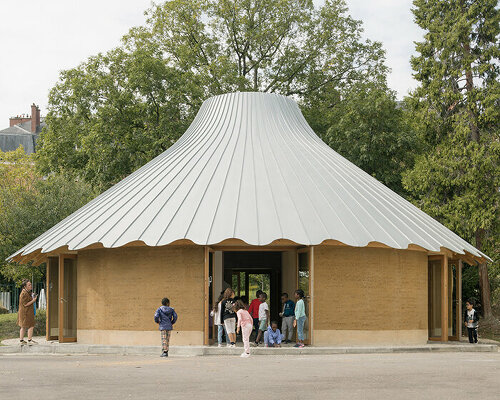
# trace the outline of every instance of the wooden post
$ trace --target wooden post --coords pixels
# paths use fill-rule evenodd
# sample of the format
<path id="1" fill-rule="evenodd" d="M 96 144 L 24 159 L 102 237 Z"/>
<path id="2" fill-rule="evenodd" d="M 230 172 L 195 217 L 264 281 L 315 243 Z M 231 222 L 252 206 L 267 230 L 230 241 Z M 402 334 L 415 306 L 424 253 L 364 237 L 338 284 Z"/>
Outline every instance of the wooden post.
<path id="1" fill-rule="evenodd" d="M 59 342 L 64 342 L 64 336 L 63 325 L 64 321 L 63 317 L 64 309 L 63 299 L 64 293 L 64 255 L 60 254 L 59 257 L 58 270 L 59 268 L 58 275 L 58 307 L 58 323 L 59 333 L 58 338 Z"/>
<path id="2" fill-rule="evenodd" d="M 447 255 L 443 255 L 441 266 L 441 342 L 448 342 L 448 308 L 449 304 L 448 287 L 449 286 L 448 279 L 448 259 Z"/>
<path id="3" fill-rule="evenodd" d="M 458 312 L 457 319 L 457 329 L 458 341 L 460 341 L 462 336 L 463 323 L 462 318 L 462 275 L 463 261 L 460 259 L 458 263 L 457 274 L 457 302 L 458 300 L 457 309 L 457 314 Z"/>
<path id="4" fill-rule="evenodd" d="M 46 283 L 45 287 L 46 305 L 46 340 L 49 341 L 50 339 L 49 318 L 50 313 L 49 306 L 49 285 L 50 261 L 48 257 L 46 260 Z"/>
<path id="5" fill-rule="evenodd" d="M 203 344 L 208 346 L 209 331 L 208 310 L 209 292 L 208 294 L 209 286 L 209 249 L 207 245 L 204 248 L 204 303 L 203 301 L 204 307 L 204 335 Z"/>
<path id="6" fill-rule="evenodd" d="M 309 309 L 310 313 L 309 320 L 309 338 L 310 346 L 314 344 L 313 338 L 314 340 L 314 247 L 310 245 L 309 258 L 309 285 L 310 305 Z"/>

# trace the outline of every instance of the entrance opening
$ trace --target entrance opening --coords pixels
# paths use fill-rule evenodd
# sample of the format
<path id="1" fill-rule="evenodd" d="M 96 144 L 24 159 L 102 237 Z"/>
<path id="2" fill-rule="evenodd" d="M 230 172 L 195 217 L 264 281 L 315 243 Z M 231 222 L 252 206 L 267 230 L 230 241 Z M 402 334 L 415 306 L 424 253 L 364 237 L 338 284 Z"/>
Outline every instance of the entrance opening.
<path id="1" fill-rule="evenodd" d="M 280 298 L 281 292 L 282 256 L 282 252 L 274 252 L 268 251 L 264 252 L 256 251 L 249 252 L 239 251 L 236 252 L 228 251 L 223 253 L 223 270 L 224 282 L 223 287 L 232 287 L 235 291 L 236 296 L 242 298 L 247 304 L 255 298 L 256 291 L 260 289 L 267 293 L 271 319 L 274 320 L 279 320 L 279 313 L 281 309 L 281 302 Z"/>

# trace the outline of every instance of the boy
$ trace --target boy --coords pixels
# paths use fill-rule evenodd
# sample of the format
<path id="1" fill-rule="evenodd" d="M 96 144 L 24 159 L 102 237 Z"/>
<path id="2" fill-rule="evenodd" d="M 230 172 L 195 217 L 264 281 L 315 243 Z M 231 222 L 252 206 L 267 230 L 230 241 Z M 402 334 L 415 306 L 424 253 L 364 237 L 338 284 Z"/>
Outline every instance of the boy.
<path id="1" fill-rule="evenodd" d="M 170 307 L 170 302 L 168 298 L 163 298 L 161 302 L 163 304 L 156 311 L 154 317 L 154 321 L 159 324 L 159 329 L 161 333 L 162 351 L 161 357 L 168 357 L 169 346 L 169 342 L 171 331 L 177 319 L 177 315 L 173 308 Z"/>
<path id="2" fill-rule="evenodd" d="M 295 308 L 295 303 L 289 299 L 287 293 L 282 293 L 281 299 L 283 306 L 282 312 L 279 314 L 282 319 L 282 331 L 283 339 L 285 343 L 290 343 L 293 335 L 293 322 L 295 318 L 294 310 Z M 286 339 L 287 333 L 288 331 L 288 339 Z"/>
<path id="3" fill-rule="evenodd" d="M 469 341 L 471 343 L 477 343 L 478 341 L 477 334 L 477 330 L 479 318 L 479 314 L 473 307 L 473 302 L 474 301 L 470 300 L 466 302 L 466 310 L 464 314 L 464 323 L 467 328 Z"/>
<path id="4" fill-rule="evenodd" d="M 279 329 L 277 329 L 278 325 L 276 321 L 273 321 L 264 334 L 264 339 L 265 347 L 281 347 L 281 333 Z"/>
<path id="5" fill-rule="evenodd" d="M 259 307 L 261 303 L 259 297 L 262 292 L 262 290 L 257 290 L 256 293 L 256 297 L 251 303 L 248 309 L 248 311 L 252 317 L 253 319 L 253 328 L 254 326 L 256 336 L 257 336 L 259 325 Z"/>
<path id="6" fill-rule="evenodd" d="M 267 297 L 266 293 L 262 292 L 259 297 L 260 302 L 258 315 L 259 317 L 259 326 L 258 333 L 257 337 L 255 341 L 255 345 L 259 346 L 258 345 L 263 334 L 267 329 L 269 318 L 269 308 L 266 302 Z"/>

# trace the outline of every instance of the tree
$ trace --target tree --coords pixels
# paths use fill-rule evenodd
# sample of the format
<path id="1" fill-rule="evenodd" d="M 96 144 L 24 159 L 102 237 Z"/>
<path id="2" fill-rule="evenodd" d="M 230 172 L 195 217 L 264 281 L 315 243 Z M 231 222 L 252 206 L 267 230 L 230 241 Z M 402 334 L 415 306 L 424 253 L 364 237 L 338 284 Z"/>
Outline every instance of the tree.
<path id="1" fill-rule="evenodd" d="M 473 1 L 469 0 L 415 0 L 413 11 L 416 23 L 426 31 L 423 41 L 416 44 L 418 55 L 412 58 L 412 66 L 420 85 L 408 100 L 408 106 L 421 127 L 419 133 L 426 146 L 426 152 L 416 160 L 415 167 L 404 176 L 405 187 L 414 197 L 418 205 L 474 244 L 479 249 L 487 252 L 498 247 L 500 237 L 499 228 L 500 144 L 499 116 L 500 104 L 500 86 L 498 80 L 500 50 L 498 46 L 498 37 L 500 32 L 499 17 L 496 0 Z M 485 317 L 491 316 L 490 290 L 487 263 L 482 263 L 478 267 L 482 306 Z"/>
<path id="2" fill-rule="evenodd" d="M 23 278 L 31 278 L 33 274 L 38 281 L 43 274 L 43 269 L 39 267 L 32 267 L 31 264 L 23 265 L 5 261 L 7 257 L 27 244 L 93 198 L 95 194 L 89 185 L 81 182 L 69 180 L 61 176 L 52 176 L 45 179 L 36 173 L 33 163 L 33 156 L 26 156 L 21 146 L 17 151 L 4 153 L 0 151 L 0 274 L 5 278 L 19 283 Z"/>
<path id="3" fill-rule="evenodd" d="M 37 162 L 43 173 L 62 171 L 81 178 L 104 190 L 168 148 L 187 128 L 203 100 L 210 96 L 233 91 L 254 91 L 275 92 L 294 97 L 301 102 L 307 102 L 307 98 L 319 92 L 341 92 L 355 82 L 376 80 L 385 75 L 384 54 L 380 44 L 361 40 L 361 22 L 350 18 L 344 0 L 327 0 L 323 6 L 315 9 L 311 0 L 172 0 L 152 7 L 147 13 L 147 24 L 132 29 L 123 39 L 123 44 L 118 48 L 91 58 L 76 68 L 62 72 L 59 81 L 49 95 L 48 129 L 43 132 Z"/>
<path id="4" fill-rule="evenodd" d="M 411 127 L 407 122 L 405 112 L 398 104 L 395 98 L 395 93 L 389 90 L 384 82 L 359 82 L 344 91 L 343 95 L 332 93 L 326 96 L 320 101 L 313 97 L 307 105 L 303 107 L 305 116 L 313 128 L 329 146 L 393 190 L 400 194 L 405 194 L 402 185 L 402 172 L 413 166 L 414 157 L 417 147 L 416 137 Z"/>

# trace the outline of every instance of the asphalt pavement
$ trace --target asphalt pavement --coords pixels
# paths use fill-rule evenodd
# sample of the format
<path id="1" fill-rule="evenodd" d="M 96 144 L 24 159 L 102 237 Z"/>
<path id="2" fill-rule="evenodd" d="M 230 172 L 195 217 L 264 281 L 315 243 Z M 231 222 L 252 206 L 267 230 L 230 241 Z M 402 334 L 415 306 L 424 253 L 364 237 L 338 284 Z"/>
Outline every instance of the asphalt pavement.
<path id="1" fill-rule="evenodd" d="M 160 358 L 156 356 L 82 355 L 46 355 L 16 354 L 0 356 L 0 399 L 89 399 L 262 399 L 391 399 L 500 399 L 500 353 L 405 353 L 399 354 L 377 354 L 256 356 L 246 359 L 234 356 L 184 357 Z"/>

